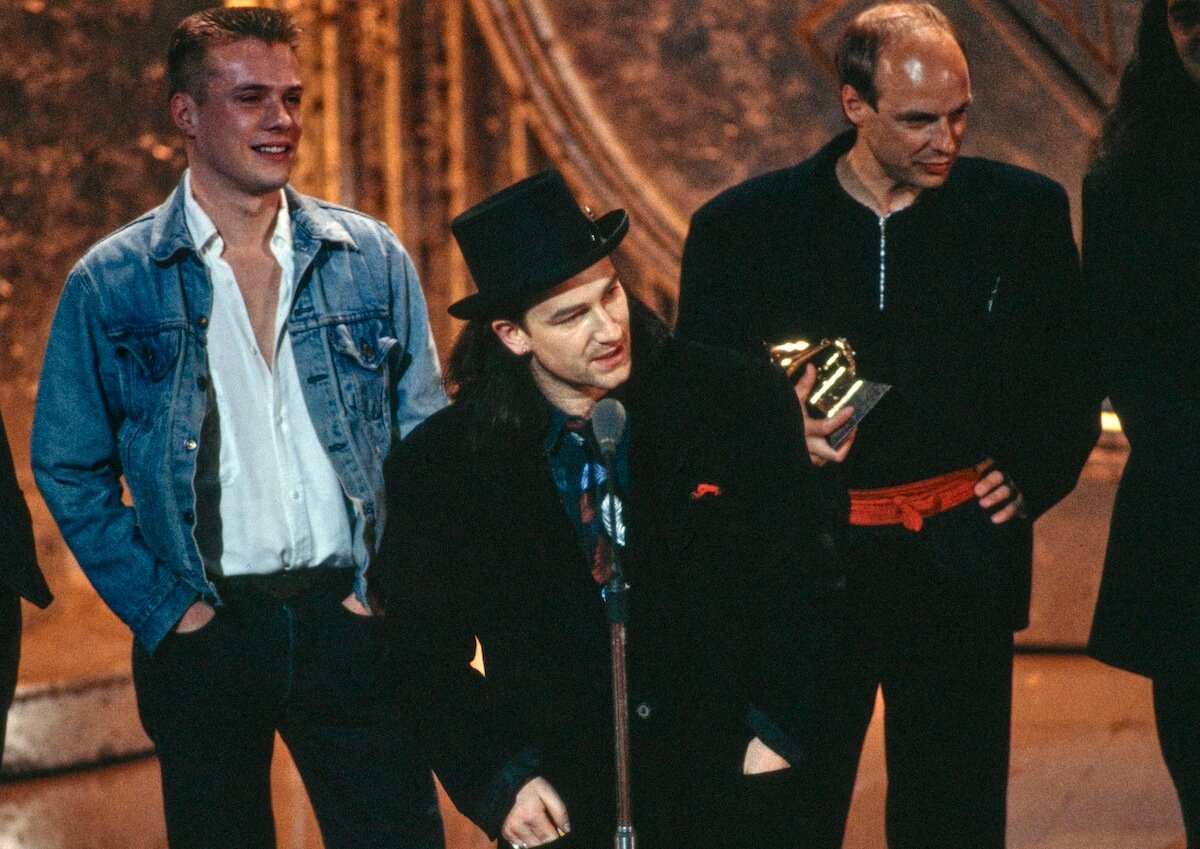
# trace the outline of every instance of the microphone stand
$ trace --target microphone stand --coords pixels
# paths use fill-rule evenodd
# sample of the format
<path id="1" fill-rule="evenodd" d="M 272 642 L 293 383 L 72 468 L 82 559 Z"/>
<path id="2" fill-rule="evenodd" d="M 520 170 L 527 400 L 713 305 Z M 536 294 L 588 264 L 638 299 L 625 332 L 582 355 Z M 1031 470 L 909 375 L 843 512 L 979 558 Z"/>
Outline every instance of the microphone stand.
<path id="1" fill-rule="evenodd" d="M 636 849 L 636 834 L 632 822 L 630 780 L 630 747 L 629 702 L 626 659 L 627 655 L 626 628 L 630 614 L 629 586 L 625 581 L 618 553 L 614 458 L 615 444 L 609 445 L 607 440 L 600 446 L 605 466 L 607 498 L 601 509 L 606 509 L 607 523 L 611 543 L 608 547 L 612 568 L 611 577 L 600 590 L 610 627 L 610 643 L 612 663 L 617 810 L 617 824 L 614 840 L 614 849 Z"/>

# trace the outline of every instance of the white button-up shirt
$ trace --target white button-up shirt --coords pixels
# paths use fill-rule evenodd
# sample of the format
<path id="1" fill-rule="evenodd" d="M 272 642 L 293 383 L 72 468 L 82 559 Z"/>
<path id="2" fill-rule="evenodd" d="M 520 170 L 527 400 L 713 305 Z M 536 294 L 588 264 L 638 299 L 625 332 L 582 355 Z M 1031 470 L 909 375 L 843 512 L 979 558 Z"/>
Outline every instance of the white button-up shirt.
<path id="1" fill-rule="evenodd" d="M 207 339 L 210 383 L 214 398 L 201 438 L 195 483 L 197 498 L 195 535 L 206 570 L 220 576 L 273 573 L 280 570 L 324 565 L 352 566 L 352 512 L 333 467 L 316 434 L 307 411 L 286 326 L 294 295 L 292 232 L 284 192 L 270 245 L 281 272 L 274 338 L 273 367 L 268 367 L 259 349 L 242 294 L 230 265 L 223 259 L 224 241 L 192 193 L 189 173 L 184 181 L 186 223 L 212 284 L 212 306 Z"/>

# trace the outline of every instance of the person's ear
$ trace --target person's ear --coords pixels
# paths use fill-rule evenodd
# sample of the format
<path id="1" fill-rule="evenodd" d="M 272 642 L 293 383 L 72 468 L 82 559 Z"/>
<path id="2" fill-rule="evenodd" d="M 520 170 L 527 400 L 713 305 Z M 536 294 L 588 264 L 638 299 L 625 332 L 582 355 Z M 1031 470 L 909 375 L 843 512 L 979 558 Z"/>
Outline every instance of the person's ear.
<path id="1" fill-rule="evenodd" d="M 194 138 L 196 134 L 197 105 L 191 95 L 184 92 L 177 92 L 170 99 L 170 110 L 173 121 L 180 132 L 187 138 Z"/>
<path id="2" fill-rule="evenodd" d="M 491 322 L 491 327 L 493 331 L 509 351 L 517 356 L 523 356 L 531 352 L 531 341 L 527 332 L 518 323 L 504 319 L 496 319 Z"/>
<path id="3" fill-rule="evenodd" d="M 861 127 L 867 117 L 867 113 L 875 111 L 852 85 L 847 84 L 842 86 L 841 93 L 841 102 L 844 113 L 849 121 L 856 127 Z"/>

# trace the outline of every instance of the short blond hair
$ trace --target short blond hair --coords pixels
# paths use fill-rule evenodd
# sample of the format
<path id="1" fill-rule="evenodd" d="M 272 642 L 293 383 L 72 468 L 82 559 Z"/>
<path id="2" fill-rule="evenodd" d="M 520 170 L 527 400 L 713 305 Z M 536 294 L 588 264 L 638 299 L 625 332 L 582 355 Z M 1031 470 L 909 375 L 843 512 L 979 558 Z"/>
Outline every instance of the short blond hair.
<path id="1" fill-rule="evenodd" d="M 168 48 L 167 63 L 170 97 L 180 92 L 188 94 L 198 103 L 202 103 L 206 95 L 207 72 L 205 61 L 210 49 L 246 39 L 254 39 L 269 44 L 286 44 L 294 51 L 298 44 L 300 31 L 288 13 L 279 10 L 256 7 L 218 7 L 197 12 L 185 18 L 175 29 Z"/>

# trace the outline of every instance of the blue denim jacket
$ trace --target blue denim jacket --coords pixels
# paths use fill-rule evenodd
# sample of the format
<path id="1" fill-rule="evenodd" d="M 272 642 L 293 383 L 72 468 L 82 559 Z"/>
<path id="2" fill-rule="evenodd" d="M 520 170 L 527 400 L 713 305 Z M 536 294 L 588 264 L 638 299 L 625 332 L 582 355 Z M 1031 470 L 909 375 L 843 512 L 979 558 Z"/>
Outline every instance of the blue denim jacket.
<path id="1" fill-rule="evenodd" d="M 35 413 L 32 458 L 36 480 L 69 546 L 98 593 L 150 651 L 154 649 L 197 596 L 219 606 L 219 594 L 204 572 L 194 535 L 196 462 L 205 414 L 213 402 L 208 377 L 206 338 L 212 286 L 185 224 L 182 185 L 163 204 L 92 247 L 73 269 L 65 285 L 48 341 Z M 410 258 L 387 227 L 364 214 L 302 196 L 288 188 L 287 195 L 293 231 L 296 295 L 287 325 L 309 415 L 354 510 L 355 593 L 365 602 L 365 575 L 385 523 L 383 463 L 401 436 L 446 403 L 422 290 Z M 122 474 L 133 504 L 122 502 Z"/>

